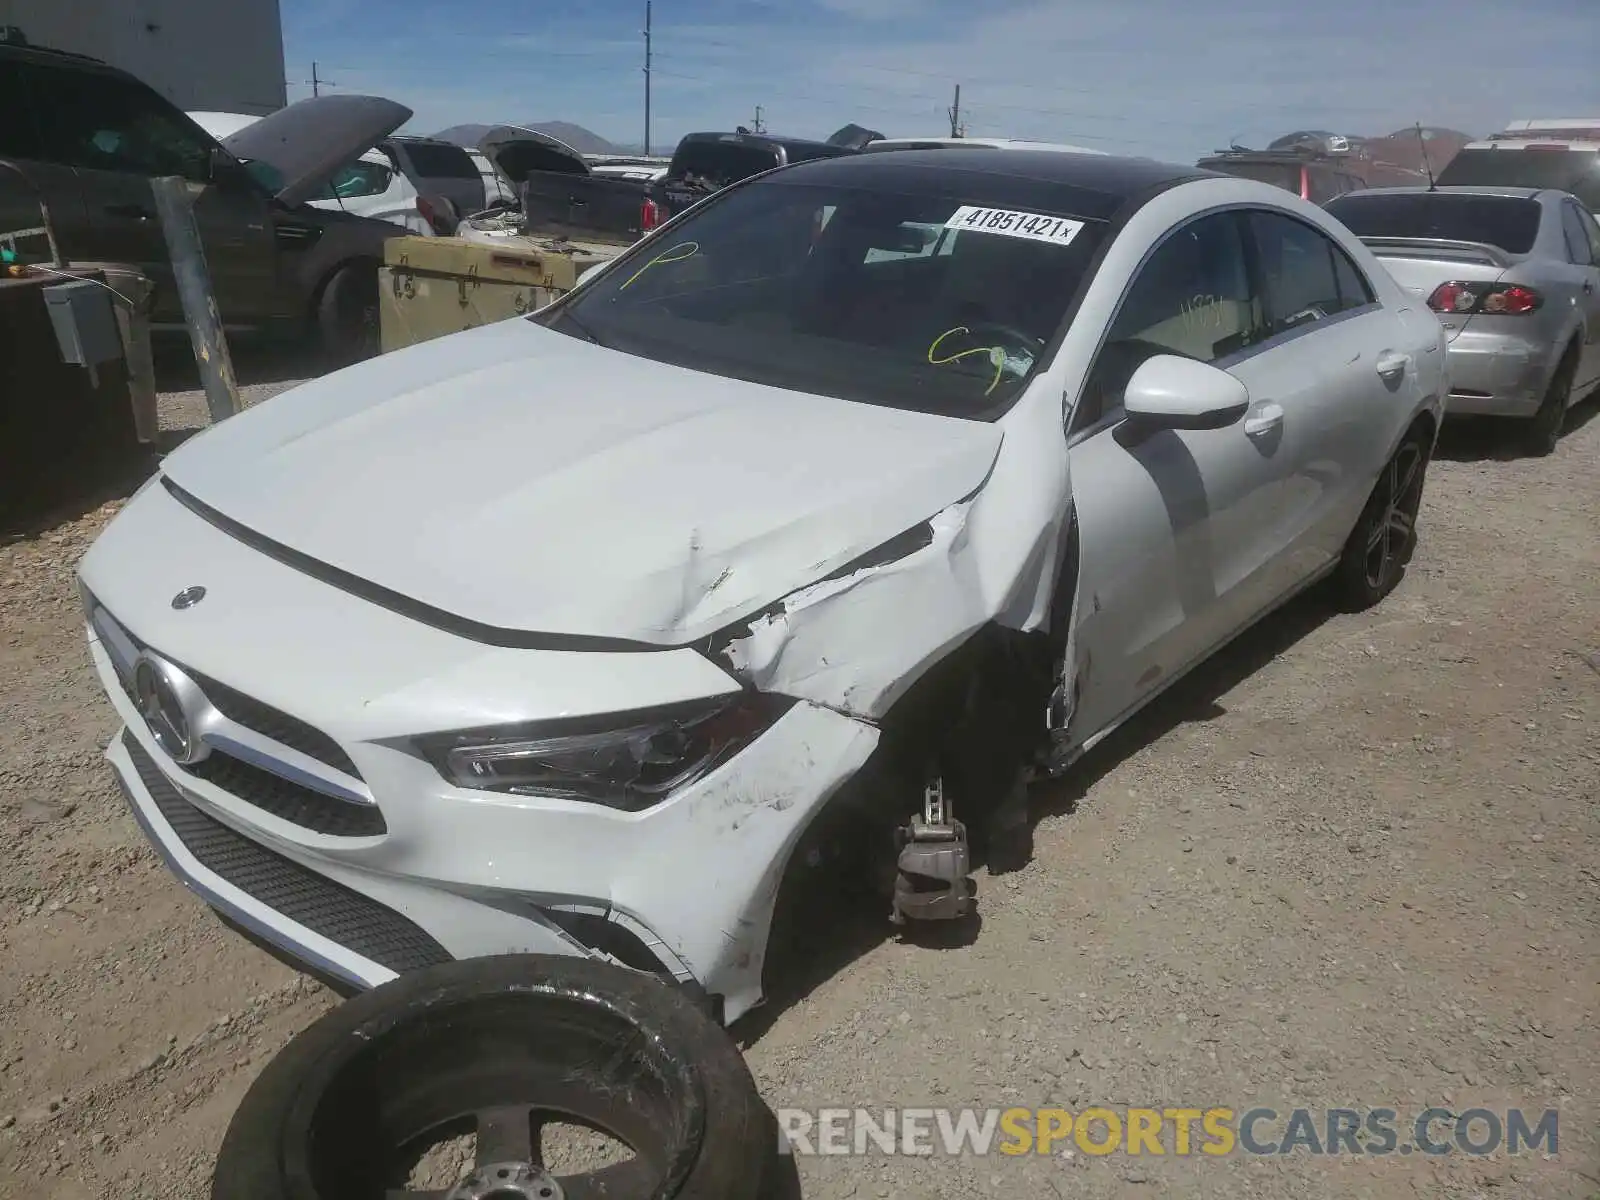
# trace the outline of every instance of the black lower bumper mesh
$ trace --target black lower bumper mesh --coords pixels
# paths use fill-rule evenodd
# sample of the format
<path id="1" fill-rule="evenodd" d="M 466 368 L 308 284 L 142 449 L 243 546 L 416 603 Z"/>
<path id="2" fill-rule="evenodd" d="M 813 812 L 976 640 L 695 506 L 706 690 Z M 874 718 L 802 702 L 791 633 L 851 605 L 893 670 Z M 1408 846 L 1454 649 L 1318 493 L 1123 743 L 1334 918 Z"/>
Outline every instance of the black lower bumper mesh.
<path id="1" fill-rule="evenodd" d="M 421 927 L 373 899 L 326 878 L 241 835 L 194 806 L 174 786 L 131 734 L 124 730 L 122 741 L 146 790 L 184 847 L 206 868 L 282 916 L 367 959 L 400 973 L 451 960 L 453 956 Z"/>

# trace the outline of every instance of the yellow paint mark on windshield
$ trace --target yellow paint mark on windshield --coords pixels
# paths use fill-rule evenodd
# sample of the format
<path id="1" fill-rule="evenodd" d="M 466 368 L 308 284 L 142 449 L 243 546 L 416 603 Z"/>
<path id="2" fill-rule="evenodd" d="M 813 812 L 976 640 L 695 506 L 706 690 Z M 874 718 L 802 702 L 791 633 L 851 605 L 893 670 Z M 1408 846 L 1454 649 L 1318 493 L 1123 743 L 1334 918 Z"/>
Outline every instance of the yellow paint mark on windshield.
<path id="1" fill-rule="evenodd" d="M 940 344 L 948 337 L 957 334 L 970 332 L 967 326 L 952 328 L 939 335 L 928 347 L 928 362 L 932 365 L 942 365 L 954 362 L 973 355 L 984 354 L 988 356 L 995 369 L 994 378 L 983 393 L 987 397 L 1000 382 L 1005 360 L 1003 348 L 998 346 L 978 347 L 956 353 L 941 359 L 934 356 Z"/>
<path id="2" fill-rule="evenodd" d="M 690 241 L 678 244 L 662 252 L 650 260 L 619 287 L 618 291 L 625 290 L 648 270 L 657 265 L 666 265 L 686 261 L 698 254 L 700 249 L 697 242 Z"/>

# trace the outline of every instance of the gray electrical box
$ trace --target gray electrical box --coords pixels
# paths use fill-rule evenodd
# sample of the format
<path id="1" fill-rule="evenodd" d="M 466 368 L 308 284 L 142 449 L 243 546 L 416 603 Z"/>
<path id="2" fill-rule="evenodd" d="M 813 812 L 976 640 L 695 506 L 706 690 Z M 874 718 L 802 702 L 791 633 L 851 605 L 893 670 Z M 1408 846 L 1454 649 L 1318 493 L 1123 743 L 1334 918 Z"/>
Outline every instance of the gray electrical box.
<path id="1" fill-rule="evenodd" d="M 64 363 L 92 368 L 123 357 L 123 345 L 110 293 L 102 283 L 77 280 L 45 287 L 43 294 Z"/>

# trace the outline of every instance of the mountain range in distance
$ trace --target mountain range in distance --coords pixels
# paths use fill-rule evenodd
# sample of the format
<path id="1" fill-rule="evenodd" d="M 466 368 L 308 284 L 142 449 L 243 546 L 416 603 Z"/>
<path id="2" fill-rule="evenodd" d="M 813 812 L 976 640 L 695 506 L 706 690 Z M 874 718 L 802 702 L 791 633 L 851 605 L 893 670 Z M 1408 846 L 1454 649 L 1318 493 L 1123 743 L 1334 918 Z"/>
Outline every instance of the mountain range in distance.
<path id="1" fill-rule="evenodd" d="M 571 146 L 582 154 L 612 154 L 621 155 L 642 153 L 642 147 L 635 145 L 621 145 L 611 142 L 583 126 L 563 121 L 537 121 L 518 123 L 521 127 L 546 134 Z M 468 147 L 476 147 L 482 138 L 493 126 L 489 124 L 468 123 L 452 126 L 431 136 Z"/>

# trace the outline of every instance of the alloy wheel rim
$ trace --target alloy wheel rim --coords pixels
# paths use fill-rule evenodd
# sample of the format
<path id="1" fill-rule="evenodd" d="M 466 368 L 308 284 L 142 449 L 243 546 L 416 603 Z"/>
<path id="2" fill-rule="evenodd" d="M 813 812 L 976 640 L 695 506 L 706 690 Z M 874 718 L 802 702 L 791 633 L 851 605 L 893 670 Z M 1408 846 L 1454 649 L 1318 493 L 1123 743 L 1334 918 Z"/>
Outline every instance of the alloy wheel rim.
<path id="1" fill-rule="evenodd" d="M 1366 550 L 1366 582 L 1375 589 L 1385 586 L 1397 568 L 1414 536 L 1416 515 L 1419 505 L 1423 455 L 1417 443 L 1408 441 L 1396 454 L 1385 469 L 1384 478 L 1380 485 L 1384 499 L 1376 519 L 1369 528 Z"/>

